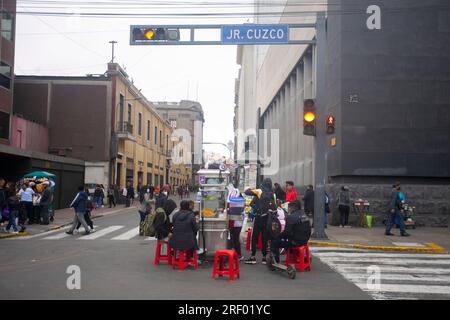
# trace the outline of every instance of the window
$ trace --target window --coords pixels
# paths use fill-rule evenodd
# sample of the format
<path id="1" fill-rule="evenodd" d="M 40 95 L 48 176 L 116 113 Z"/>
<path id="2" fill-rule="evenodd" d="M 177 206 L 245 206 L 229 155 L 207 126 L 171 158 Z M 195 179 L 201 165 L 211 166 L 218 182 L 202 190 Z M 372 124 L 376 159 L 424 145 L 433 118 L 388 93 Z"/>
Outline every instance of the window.
<path id="1" fill-rule="evenodd" d="M 169 143 L 169 137 L 170 136 L 166 135 L 166 153 L 168 153 Z"/>
<path id="2" fill-rule="evenodd" d="M 132 105 L 130 104 L 128 104 L 128 123 L 131 124 L 132 122 Z"/>
<path id="3" fill-rule="evenodd" d="M 150 122 L 148 119 L 147 124 L 147 141 L 150 141 Z"/>
<path id="4" fill-rule="evenodd" d="M 163 147 L 162 132 L 162 130 L 160 130 L 159 133 L 160 134 L 159 136 L 160 140 L 159 138 L 160 142 L 160 147 Z"/>
<path id="5" fill-rule="evenodd" d="M 12 33 L 13 20 L 12 15 L 8 12 L 3 11 L 1 14 L 1 25 L 0 25 L 2 37 L 10 41 L 13 41 L 13 31 Z"/>
<path id="6" fill-rule="evenodd" d="M 6 89 L 10 89 L 11 87 L 11 66 L 10 66 L 2 61 L 1 60 L 0 67 L 0 86 L 2 86 L 6 88 Z"/>
<path id="7" fill-rule="evenodd" d="M 139 113 L 138 116 L 138 135 L 140 135 L 141 137 L 142 133 L 142 113 Z"/>
<path id="8" fill-rule="evenodd" d="M 121 126 L 121 130 L 123 127 L 124 110 L 124 97 L 121 93 L 120 95 L 119 110 L 119 122 Z"/>
<path id="9" fill-rule="evenodd" d="M 156 126 L 155 125 L 154 136 L 154 144 L 157 145 L 157 132 L 158 130 Z"/>

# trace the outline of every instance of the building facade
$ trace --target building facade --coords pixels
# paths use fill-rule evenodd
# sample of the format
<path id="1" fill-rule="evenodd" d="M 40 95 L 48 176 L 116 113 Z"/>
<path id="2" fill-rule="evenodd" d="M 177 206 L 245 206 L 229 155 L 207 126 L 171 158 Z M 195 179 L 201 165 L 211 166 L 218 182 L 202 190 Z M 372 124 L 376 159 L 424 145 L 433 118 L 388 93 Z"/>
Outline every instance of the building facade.
<path id="1" fill-rule="evenodd" d="M 136 188 L 139 184 L 161 186 L 170 182 L 170 177 L 187 184 L 189 174 L 183 169 L 171 164 L 171 141 L 172 129 L 167 121 L 161 118 L 150 103 L 134 85 L 127 74 L 118 64 L 110 63 L 105 74 L 80 77 L 17 76 L 16 87 L 15 112 L 26 115 L 30 119 L 49 128 L 49 149 L 52 154 L 85 160 L 86 167 L 85 184 L 114 184 L 121 188 L 130 183 Z"/>
<path id="2" fill-rule="evenodd" d="M 192 171 L 189 183 L 193 185 L 197 184 L 197 180 L 195 178 L 195 173 L 200 169 L 203 164 L 203 154 L 202 150 L 203 140 L 203 133 L 204 115 L 202 107 L 200 103 L 193 101 L 183 100 L 179 102 L 154 102 L 154 105 L 158 112 L 164 120 L 168 121 L 175 131 L 176 139 L 187 148 L 190 150 L 190 155 L 185 158 L 184 162 L 190 166 Z"/>
<path id="3" fill-rule="evenodd" d="M 315 48 L 311 46 L 271 46 L 250 48 L 246 46 L 237 51 L 241 66 L 237 118 L 238 127 L 277 130 L 280 137 L 276 146 L 258 137 L 257 147 L 260 158 L 273 157 L 266 149 L 275 151 L 279 159 L 278 170 L 268 176 L 281 183 L 292 179 L 301 189 L 314 181 L 314 157 L 313 138 L 302 135 L 303 100 L 316 97 L 315 69 L 320 62 L 326 69 L 326 114 L 334 115 L 336 122 L 336 146 L 327 145 L 327 186 L 334 199 L 340 186 L 345 184 L 351 187 L 353 199 L 362 198 L 370 201 L 377 223 L 381 223 L 393 181 L 402 182 L 409 201 L 416 206 L 420 222 L 435 225 L 447 224 L 450 207 L 449 195 L 450 169 L 450 124 L 448 115 L 450 110 L 450 51 L 448 39 L 450 35 L 450 10 L 444 6 L 447 1 L 435 1 L 428 3 L 421 1 L 355 1 L 331 0 L 326 5 L 321 1 L 307 1 L 304 6 L 297 1 L 287 1 L 277 19 L 256 18 L 258 23 L 299 23 L 316 21 L 314 14 L 289 15 L 289 11 L 327 11 L 327 61 L 317 61 Z M 305 29 L 294 36 L 309 40 L 315 37 L 315 29 Z M 269 10 L 257 1 L 256 11 Z M 239 139 L 245 147 L 246 136 Z M 380 26 L 373 22 L 379 18 Z"/>
<path id="4" fill-rule="evenodd" d="M 10 143 L 10 134 L 13 96 L 14 70 L 15 42 L 16 6 L 16 0 L 1 0 L 0 3 L 0 83 L 0 144 L 9 145 Z"/>

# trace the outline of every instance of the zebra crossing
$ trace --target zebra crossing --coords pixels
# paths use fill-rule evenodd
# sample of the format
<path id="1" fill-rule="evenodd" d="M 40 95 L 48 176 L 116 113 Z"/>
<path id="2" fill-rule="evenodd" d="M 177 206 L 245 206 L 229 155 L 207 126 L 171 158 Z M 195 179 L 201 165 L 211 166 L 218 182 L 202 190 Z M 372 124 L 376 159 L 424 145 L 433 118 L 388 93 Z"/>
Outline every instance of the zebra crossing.
<path id="1" fill-rule="evenodd" d="M 67 240 L 81 240 L 85 241 L 94 240 L 104 240 L 121 241 L 136 240 L 155 241 L 157 238 L 139 236 L 139 227 L 133 227 L 121 225 L 115 225 L 103 227 L 95 226 L 94 227 L 96 231 L 91 233 L 88 235 L 84 235 L 85 230 L 82 226 L 77 233 L 76 231 L 73 236 L 66 233 L 69 227 L 44 233 L 26 237 L 11 238 L 10 240 L 20 241 L 27 240 L 50 241 Z"/>
<path id="2" fill-rule="evenodd" d="M 379 300 L 390 299 L 400 299 L 404 300 L 415 299 L 450 299 L 450 254 L 394 253 L 366 251 L 345 248 L 319 247 L 311 248 L 312 254 L 335 271 L 367 293 L 373 298 Z"/>

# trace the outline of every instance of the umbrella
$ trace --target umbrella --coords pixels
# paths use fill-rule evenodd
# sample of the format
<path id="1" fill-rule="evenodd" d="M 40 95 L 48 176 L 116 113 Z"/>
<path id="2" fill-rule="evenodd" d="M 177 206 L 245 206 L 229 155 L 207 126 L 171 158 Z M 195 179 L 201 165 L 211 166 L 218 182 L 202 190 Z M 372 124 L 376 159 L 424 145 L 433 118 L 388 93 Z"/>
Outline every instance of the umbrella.
<path id="1" fill-rule="evenodd" d="M 38 179 L 43 178 L 53 179 L 57 177 L 56 176 L 50 173 L 43 171 L 36 171 L 25 175 L 24 178 L 34 178 L 34 177 Z"/>

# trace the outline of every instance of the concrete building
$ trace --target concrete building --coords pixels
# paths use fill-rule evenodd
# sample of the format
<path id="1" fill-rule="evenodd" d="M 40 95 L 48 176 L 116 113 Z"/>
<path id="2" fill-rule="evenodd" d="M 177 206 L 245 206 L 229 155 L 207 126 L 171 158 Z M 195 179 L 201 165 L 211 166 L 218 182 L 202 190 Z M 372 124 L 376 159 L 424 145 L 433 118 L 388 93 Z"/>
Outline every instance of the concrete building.
<path id="1" fill-rule="evenodd" d="M 195 174 L 201 167 L 203 163 L 203 154 L 202 150 L 203 140 L 203 133 L 204 115 L 202 107 L 200 103 L 193 101 L 183 100 L 179 102 L 155 102 L 153 103 L 158 112 L 164 120 L 168 121 L 175 130 L 176 136 L 181 137 L 182 143 L 191 150 L 191 157 L 186 159 L 189 165 L 192 165 L 192 173 L 190 181 L 192 185 L 196 184 Z"/>
<path id="2" fill-rule="evenodd" d="M 115 184 L 120 187 L 124 187 L 128 181 L 136 187 L 139 183 L 160 186 L 170 182 L 170 177 L 186 183 L 191 173 L 185 168 L 170 165 L 172 146 L 170 142 L 172 130 L 168 122 L 161 118 L 152 105 L 134 85 L 124 70 L 118 64 L 110 63 L 105 74 L 80 77 L 16 76 L 14 111 L 24 115 L 29 119 L 50 128 L 49 149 L 52 154 L 85 160 L 86 167 L 85 184 Z"/>
<path id="3" fill-rule="evenodd" d="M 0 39 L 0 144 L 6 145 L 10 145 L 10 134 L 13 96 L 14 70 L 15 43 L 16 5 L 16 0 L 0 0 L 0 28 L 1 32 Z"/>
<path id="4" fill-rule="evenodd" d="M 26 174 L 33 171 L 43 170 L 56 174 L 53 207 L 57 209 L 69 205 L 78 186 L 84 182 L 84 161 L 52 155 L 48 154 L 49 138 L 49 132 L 48 127 L 31 121 L 13 109 L 13 105 L 15 77 L 14 73 L 16 6 L 16 0 L 0 0 L 0 76 L 0 176 L 8 181 L 15 182 L 19 180 Z"/>
<path id="5" fill-rule="evenodd" d="M 446 225 L 450 211 L 450 117 L 450 43 L 446 40 L 450 35 L 450 11 L 445 0 L 428 2 L 404 0 L 355 1 L 331 0 L 326 4 L 322 1 L 305 1 L 304 5 L 297 1 L 286 1 L 276 18 L 255 17 L 257 23 L 299 23 L 316 21 L 313 14 L 288 14 L 300 11 L 327 11 L 327 61 L 317 61 L 314 47 L 297 45 L 285 46 L 245 46 L 238 49 L 238 61 L 241 65 L 236 121 L 238 128 L 278 129 L 279 133 L 278 146 L 259 140 L 257 144 L 259 156 L 264 158 L 264 148 L 274 151 L 278 147 L 279 169 L 269 177 L 276 181 L 294 180 L 302 192 L 304 186 L 314 181 L 314 157 L 313 138 L 302 135 L 303 100 L 316 97 L 315 69 L 320 62 L 326 69 L 326 113 L 334 115 L 336 120 L 336 146 L 327 146 L 327 187 L 335 200 L 338 188 L 344 184 L 351 186 L 353 199 L 362 198 L 369 200 L 377 223 L 381 223 L 393 181 L 402 181 L 409 202 L 414 205 L 419 214 L 418 222 L 433 225 Z M 295 31 L 294 38 L 313 39 L 315 35 L 314 28 Z M 256 0 L 256 12 L 270 10 Z M 245 134 L 237 139 L 245 147 L 248 138 Z M 380 27 L 376 22 L 380 10 Z"/>

